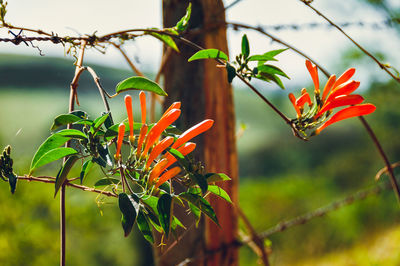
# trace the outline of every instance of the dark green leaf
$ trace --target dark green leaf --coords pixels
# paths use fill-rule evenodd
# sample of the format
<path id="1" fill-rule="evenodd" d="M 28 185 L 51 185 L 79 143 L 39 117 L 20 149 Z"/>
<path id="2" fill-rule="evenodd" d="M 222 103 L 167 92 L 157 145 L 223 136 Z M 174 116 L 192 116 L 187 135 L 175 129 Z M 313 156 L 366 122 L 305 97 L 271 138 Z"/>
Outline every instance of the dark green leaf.
<path id="1" fill-rule="evenodd" d="M 154 32 L 148 32 L 146 33 L 158 39 L 163 42 L 163 43 L 177 52 L 179 52 L 179 50 L 175 42 L 171 36 L 163 34 L 161 34 Z"/>
<path id="2" fill-rule="evenodd" d="M 84 119 L 80 120 L 74 123 L 74 124 L 79 125 L 86 125 L 91 126 L 93 125 L 93 121 L 88 119 Z"/>
<path id="3" fill-rule="evenodd" d="M 188 59 L 188 62 L 201 59 L 221 59 L 227 61 L 228 61 L 228 56 L 223 52 L 217 49 L 205 49 L 197 52 L 192 56 Z"/>
<path id="4" fill-rule="evenodd" d="M 106 177 L 104 178 L 103 178 L 97 181 L 94 185 L 96 187 L 109 185 L 113 184 L 117 184 L 121 181 L 119 179 Z"/>
<path id="5" fill-rule="evenodd" d="M 188 7 L 187 7 L 185 16 L 181 18 L 181 20 L 176 24 L 177 25 L 173 28 L 177 30 L 175 31 L 182 32 L 187 29 L 189 20 L 190 20 L 191 14 L 191 3 L 189 3 Z"/>
<path id="6" fill-rule="evenodd" d="M 30 168 L 30 172 L 31 174 L 34 168 L 35 167 L 33 167 L 42 156 L 51 150 L 52 150 L 64 144 L 69 140 L 72 138 L 68 137 L 67 137 L 56 134 L 53 134 L 43 142 L 36 152 L 32 160 Z"/>
<path id="7" fill-rule="evenodd" d="M 230 203 L 232 203 L 230 197 L 226 191 L 219 187 L 215 185 L 209 185 L 207 190 L 214 194 L 220 197 Z"/>
<path id="8" fill-rule="evenodd" d="M 200 217 L 201 217 L 201 213 L 200 209 L 196 207 L 196 206 L 189 202 L 188 201 L 189 207 L 191 211 L 195 216 L 198 221 L 199 221 Z"/>
<path id="9" fill-rule="evenodd" d="M 207 193 L 208 185 L 206 178 L 202 175 L 197 173 L 189 173 L 189 178 L 196 184 L 200 187 L 203 194 Z"/>
<path id="10" fill-rule="evenodd" d="M 17 180 L 18 179 L 16 175 L 14 173 L 10 173 L 7 177 L 8 177 L 8 180 L 10 188 L 11 193 L 14 194 L 15 190 L 16 190 Z"/>
<path id="11" fill-rule="evenodd" d="M 277 84 L 280 88 L 285 89 L 283 84 L 279 77 L 275 75 L 272 75 L 265 73 L 260 72 L 256 77 L 257 78 L 268 82 L 271 81 L 272 81 Z"/>
<path id="12" fill-rule="evenodd" d="M 137 218 L 137 224 L 139 229 L 142 233 L 145 239 L 151 243 L 152 244 L 154 244 L 154 240 L 150 226 L 146 216 L 147 215 L 142 212 L 144 211 L 139 211 Z"/>
<path id="13" fill-rule="evenodd" d="M 205 176 L 209 184 L 212 183 L 221 181 L 225 181 L 232 180 L 226 174 L 220 173 L 207 173 Z"/>
<path id="14" fill-rule="evenodd" d="M 280 75 L 289 79 L 290 79 L 282 70 L 275 66 L 266 64 L 267 65 L 262 65 L 257 67 L 258 71 L 258 74 L 265 73 L 272 75 Z"/>
<path id="15" fill-rule="evenodd" d="M 228 63 L 227 62 L 226 66 L 228 81 L 230 84 L 235 77 L 236 75 L 236 69 Z"/>
<path id="16" fill-rule="evenodd" d="M 201 196 L 200 195 L 187 192 L 184 192 L 179 194 L 180 197 L 191 203 L 197 207 L 198 208 L 212 220 L 218 225 L 219 225 L 217 217 L 213 209 L 209 203 Z"/>
<path id="17" fill-rule="evenodd" d="M 116 94 L 129 90 L 140 90 L 152 92 L 162 96 L 167 96 L 167 94 L 158 84 L 151 80 L 147 78 L 138 76 L 134 76 L 126 79 L 117 84 L 116 89 Z"/>
<path id="18" fill-rule="evenodd" d="M 50 129 L 50 130 L 54 130 L 61 126 L 76 122 L 83 119 L 75 115 L 71 114 L 63 114 L 61 115 L 60 115 L 55 118 L 53 123 Z"/>
<path id="19" fill-rule="evenodd" d="M 35 163 L 35 164 L 31 166 L 30 173 L 31 173 L 36 169 L 51 162 L 55 161 L 70 155 L 75 154 L 78 152 L 76 150 L 72 148 L 67 148 L 61 147 L 59 148 L 55 148 L 43 154 Z"/>
<path id="20" fill-rule="evenodd" d="M 277 61 L 274 57 L 282 52 L 288 50 L 286 49 L 279 49 L 277 50 L 273 50 L 265 53 L 261 55 L 254 55 L 249 57 L 248 60 L 251 61 Z"/>
<path id="21" fill-rule="evenodd" d="M 159 215 L 159 220 L 162 227 L 167 238 L 168 238 L 169 233 L 171 224 L 172 201 L 172 197 L 168 194 L 163 194 L 159 199 L 157 204 L 157 208 Z"/>
<path id="22" fill-rule="evenodd" d="M 119 200 L 119 207 L 122 214 L 122 218 L 121 221 L 124 232 L 124 236 L 127 237 L 130 233 L 135 222 L 139 211 L 139 199 L 136 195 L 132 194 L 133 195 L 128 195 L 124 193 L 120 193 L 118 196 Z"/>
<path id="23" fill-rule="evenodd" d="M 149 207 L 145 209 L 148 210 L 148 218 L 149 218 L 151 223 L 156 230 L 161 233 L 163 229 L 162 228 L 160 225 L 159 218 L 158 219 L 159 215 L 157 208 L 158 201 L 159 199 L 158 198 L 154 196 L 152 196 L 148 197 L 142 198 L 143 203 L 147 206 Z"/>
<path id="24" fill-rule="evenodd" d="M 241 48 L 241 52 L 245 59 L 247 59 L 250 53 L 250 51 L 249 42 L 247 37 L 245 33 L 242 37 Z"/>
<path id="25" fill-rule="evenodd" d="M 93 162 L 90 160 L 87 161 L 83 164 L 82 169 L 80 173 L 80 183 L 82 184 L 84 178 L 85 178 L 92 167 L 93 166 Z"/>
<path id="26" fill-rule="evenodd" d="M 55 192 L 54 197 L 56 197 L 56 195 L 61 186 L 67 178 L 68 174 L 70 171 L 72 167 L 78 159 L 78 157 L 74 155 L 72 156 L 70 156 L 65 162 L 61 169 L 57 175 L 55 182 Z M 65 148 L 63 149 L 67 149 L 69 148 Z"/>
<path id="27" fill-rule="evenodd" d="M 54 134 L 58 135 L 71 138 L 78 139 L 87 139 L 87 136 L 82 132 L 78 130 L 74 129 L 66 129 L 59 131 Z"/>

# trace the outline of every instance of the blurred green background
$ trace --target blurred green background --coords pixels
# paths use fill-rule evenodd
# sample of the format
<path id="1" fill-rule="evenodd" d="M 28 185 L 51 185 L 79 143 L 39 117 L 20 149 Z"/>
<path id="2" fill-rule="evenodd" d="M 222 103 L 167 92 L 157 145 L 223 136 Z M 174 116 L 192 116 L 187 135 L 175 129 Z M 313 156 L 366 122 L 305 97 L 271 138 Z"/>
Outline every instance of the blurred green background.
<path id="1" fill-rule="evenodd" d="M 375 185 L 374 176 L 383 164 L 373 144 L 357 119 L 351 119 L 331 126 L 320 135 L 305 143 L 294 137 L 289 129 L 261 100 L 244 88 L 235 88 L 235 101 L 237 120 L 240 179 L 240 205 L 257 231 L 261 232 L 284 220 L 311 211 L 363 188 Z M 271 259 L 272 265 L 400 265 L 400 225 L 399 207 L 392 191 L 389 190 L 333 212 L 322 218 L 317 218 L 308 223 L 271 236 L 272 250 Z M 10 144 L 16 172 L 22 174 L 27 172 L 35 150 L 48 135 L 53 117 L 67 111 L 69 85 L 74 69 L 72 60 L 47 57 L 34 57 L 10 55 L 0 55 L 0 99 L 1 113 L 0 148 Z M 58 264 L 59 240 L 58 200 L 52 198 L 54 186 L 20 181 L 15 194 L 11 196 L 7 183 L 0 182 L 0 265 L 54 265 Z M 151 248 L 135 230 L 128 238 L 124 238 L 120 226 L 120 214 L 114 199 L 100 198 L 97 194 L 67 189 L 67 261 L 69 265 L 151 265 Z M 393 162 L 400 158 L 400 133 L 399 85 L 392 81 L 376 82 L 370 83 L 368 90 L 363 92 L 367 102 L 373 102 L 377 107 L 377 111 L 367 117 Z M 81 107 L 94 116 L 103 111 L 100 97 L 90 77 L 85 72 L 79 86 Z M 114 69 L 93 65 L 105 87 L 111 90 L 117 82 L 131 75 L 129 71 Z M 268 97 L 287 114 L 295 116 L 285 91 L 268 92 Z M 241 247 L 241 265 L 256 265 L 257 258 L 248 247 Z M 123 119 L 122 95 L 110 101 L 116 122 Z M 60 162 L 40 170 L 37 174 L 55 175 Z M 87 180 L 89 186 L 102 174 L 94 169 Z M 338 72 L 342 71 L 348 66 L 338 66 Z M 387 179 L 385 175 L 378 183 Z"/>

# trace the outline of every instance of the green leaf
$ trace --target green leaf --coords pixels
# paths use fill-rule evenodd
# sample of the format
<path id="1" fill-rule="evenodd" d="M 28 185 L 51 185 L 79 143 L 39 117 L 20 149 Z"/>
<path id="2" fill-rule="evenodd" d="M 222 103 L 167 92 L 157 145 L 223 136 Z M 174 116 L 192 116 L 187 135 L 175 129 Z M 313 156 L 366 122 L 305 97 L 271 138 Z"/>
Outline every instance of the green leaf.
<path id="1" fill-rule="evenodd" d="M 93 123 L 94 123 L 94 129 L 96 130 L 100 128 L 105 122 L 108 118 L 110 113 L 107 113 L 95 119 Z"/>
<path id="2" fill-rule="evenodd" d="M 144 213 L 142 212 L 144 211 L 139 211 L 137 218 L 137 224 L 139 229 L 142 233 L 145 239 L 151 243 L 152 244 L 154 244 L 154 240 L 151 229 L 149 224 L 148 219 Z"/>
<path id="3" fill-rule="evenodd" d="M 94 185 L 96 187 L 109 185 L 113 184 L 117 184 L 121 181 L 119 179 L 106 177 L 104 178 L 103 178 L 97 181 Z"/>
<path id="4" fill-rule="evenodd" d="M 207 173 L 205 176 L 209 184 L 212 183 L 216 182 L 232 180 L 226 174 L 222 173 Z"/>
<path id="5" fill-rule="evenodd" d="M 167 238 L 168 238 L 169 233 L 170 231 L 171 221 L 172 203 L 172 199 L 171 195 L 167 194 L 163 194 L 159 199 L 157 204 L 157 208 L 159 215 L 159 220 L 162 227 Z"/>
<path id="6" fill-rule="evenodd" d="M 56 134 L 53 134 L 44 141 L 38 149 L 35 154 L 32 160 L 30 168 L 30 175 L 35 167 L 32 166 L 36 165 L 37 161 L 46 153 L 51 150 L 61 146 L 71 139 L 70 137 L 67 137 Z"/>
<path id="7" fill-rule="evenodd" d="M 261 55 L 254 55 L 249 57 L 248 60 L 249 61 L 277 61 L 274 57 L 279 54 L 288 49 L 287 47 L 286 49 L 282 49 L 274 50 L 267 52 Z"/>
<path id="8" fill-rule="evenodd" d="M 200 195 L 187 192 L 184 192 L 179 194 L 180 197 L 191 203 L 198 208 L 219 226 L 218 220 L 216 215 L 213 209 L 209 203 L 201 196 Z"/>
<path id="9" fill-rule="evenodd" d="M 236 70 L 233 66 L 228 63 L 227 62 L 226 66 L 228 81 L 230 84 L 232 81 L 236 76 Z"/>
<path id="10" fill-rule="evenodd" d="M 194 182 L 200 187 L 203 194 L 207 193 L 208 185 L 206 178 L 202 175 L 197 173 L 189 173 L 189 178 Z"/>
<path id="11" fill-rule="evenodd" d="M 188 202 L 190 210 L 195 216 L 198 222 L 200 220 L 201 214 L 201 210 L 194 205 L 192 203 Z"/>
<path id="12" fill-rule="evenodd" d="M 197 52 L 192 56 L 188 59 L 188 62 L 201 59 L 221 59 L 227 61 L 228 61 L 228 56 L 223 52 L 217 49 L 205 49 Z"/>
<path id="13" fill-rule="evenodd" d="M 30 173 L 31 173 L 36 169 L 51 162 L 55 161 L 70 155 L 75 154 L 78 152 L 76 150 L 72 148 L 67 148 L 61 147 L 59 148 L 55 148 L 45 153 L 31 166 Z"/>
<path id="14" fill-rule="evenodd" d="M 186 228 L 180 220 L 175 216 L 174 215 L 171 223 L 171 227 L 174 231 L 175 230 L 177 226 L 182 227 L 180 228 L 186 229 Z"/>
<path id="15" fill-rule="evenodd" d="M 87 161 L 83 164 L 82 169 L 80 173 L 80 183 L 82 184 L 84 178 L 86 177 L 93 165 L 93 162 L 90 160 Z"/>
<path id="16" fill-rule="evenodd" d="M 220 197 L 230 203 L 232 203 L 230 197 L 226 191 L 218 186 L 214 185 L 209 185 L 207 190 L 214 194 Z"/>
<path id="17" fill-rule="evenodd" d="M 53 131 L 54 130 L 61 126 L 76 122 L 82 120 L 81 118 L 75 115 L 71 114 L 64 114 L 60 115 L 55 118 L 53 123 L 50 129 L 51 130 Z"/>
<path id="18" fill-rule="evenodd" d="M 78 130 L 74 129 L 65 129 L 60 131 L 59 131 L 55 133 L 55 134 L 66 137 L 77 139 L 87 139 L 87 136 L 82 132 Z"/>
<path id="19" fill-rule="evenodd" d="M 257 67 L 258 73 L 258 74 L 265 73 L 272 75 L 280 75 L 289 79 L 290 79 L 282 70 L 275 66 L 266 64 Z"/>
<path id="20" fill-rule="evenodd" d="M 115 90 L 116 90 L 116 94 L 129 90 L 140 90 L 152 92 L 162 96 L 167 96 L 167 94 L 158 84 L 153 81 L 149 79 L 144 77 L 135 76 L 126 79 L 118 83 Z"/>
<path id="21" fill-rule="evenodd" d="M 8 177 L 8 180 L 10 188 L 11 193 L 14 194 L 14 191 L 15 193 L 18 178 L 17 177 L 14 173 L 10 173 L 7 177 Z"/>
<path id="22" fill-rule="evenodd" d="M 54 197 L 56 197 L 57 193 L 59 190 L 61 186 L 67 178 L 68 174 L 70 171 L 72 167 L 78 159 L 78 157 L 74 155 L 72 156 L 70 156 L 65 162 L 61 169 L 57 175 L 55 182 L 55 192 Z M 63 148 L 66 149 L 70 149 L 68 148 Z"/>
<path id="23" fill-rule="evenodd" d="M 130 233 L 135 222 L 139 211 L 139 199 L 136 195 L 132 194 L 133 195 L 128 195 L 124 193 L 120 193 L 118 196 L 119 202 L 118 200 L 120 210 L 122 214 L 121 222 L 124 232 L 124 236 L 127 237 Z"/>
<path id="24" fill-rule="evenodd" d="M 249 42 L 247 37 L 245 33 L 242 37 L 241 48 L 241 52 L 245 59 L 247 59 L 250 53 L 250 51 Z"/>
<path id="25" fill-rule="evenodd" d="M 257 78 L 268 82 L 272 81 L 277 84 L 280 88 L 285 89 L 283 84 L 281 80 L 278 76 L 265 73 L 261 72 L 262 73 L 257 73 L 259 74 L 255 77 Z"/>
<path id="26" fill-rule="evenodd" d="M 157 206 L 159 198 L 158 198 L 154 196 L 148 196 L 150 197 L 146 197 L 142 198 L 142 202 L 147 206 L 146 210 L 148 210 L 148 218 L 149 218 L 151 223 L 156 230 L 161 233 L 162 233 L 162 227 L 160 226 L 159 217 L 158 219 L 159 215 L 157 208 Z"/>
<path id="27" fill-rule="evenodd" d="M 177 25 L 173 28 L 177 30 L 175 31 L 182 32 L 187 29 L 189 20 L 190 20 L 191 14 L 191 3 L 189 3 L 188 7 L 187 7 L 185 16 L 181 18 L 181 20 L 176 24 Z"/>
<path id="28" fill-rule="evenodd" d="M 171 36 L 163 34 L 161 34 L 154 32 L 148 32 L 146 33 L 160 40 L 161 41 L 167 46 L 171 48 L 177 52 L 179 52 L 179 50 L 174 40 Z"/>

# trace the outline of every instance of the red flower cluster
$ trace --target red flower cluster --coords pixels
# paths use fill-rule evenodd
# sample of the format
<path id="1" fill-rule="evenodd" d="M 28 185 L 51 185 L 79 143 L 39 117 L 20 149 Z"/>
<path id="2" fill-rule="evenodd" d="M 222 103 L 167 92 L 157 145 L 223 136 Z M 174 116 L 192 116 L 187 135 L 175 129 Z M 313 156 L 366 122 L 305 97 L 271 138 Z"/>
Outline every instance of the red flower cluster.
<path id="1" fill-rule="evenodd" d="M 142 163 L 142 172 L 146 174 L 148 184 L 153 185 L 157 188 L 165 182 L 181 173 L 181 168 L 177 166 L 167 169 L 178 160 L 168 152 L 161 154 L 169 147 L 177 150 L 184 156 L 192 152 L 195 148 L 196 144 L 188 141 L 211 128 L 214 122 L 213 120 L 207 119 L 192 127 L 184 132 L 176 140 L 174 137 L 168 136 L 160 140 L 163 131 L 179 118 L 181 112 L 180 107 L 182 103 L 178 102 L 173 103 L 165 112 L 161 117 L 158 122 L 153 125 L 149 131 L 146 122 L 146 98 L 144 92 L 140 92 L 139 96 L 141 105 L 141 128 L 137 142 L 135 144 L 134 123 L 132 108 L 132 99 L 130 95 L 125 96 L 125 103 L 128 115 L 129 129 L 129 140 L 132 146 L 137 149 L 134 152 L 136 160 Z M 121 148 L 125 133 L 125 126 L 122 122 L 119 126 L 117 142 L 117 150 L 114 156 L 115 160 L 122 161 Z"/>
<path id="2" fill-rule="evenodd" d="M 300 98 L 296 98 L 292 93 L 289 94 L 289 98 L 295 108 L 298 118 L 292 121 L 300 131 L 303 132 L 307 129 L 312 129 L 317 126 L 320 126 L 311 135 L 318 135 L 323 129 L 332 124 L 345 119 L 353 117 L 367 115 L 375 111 L 376 107 L 371 103 L 361 104 L 364 99 L 361 95 L 351 94 L 359 87 L 360 82 L 349 79 L 355 74 L 355 68 L 347 69 L 337 80 L 335 75 L 331 75 L 326 84 L 323 90 L 322 96 L 320 95 L 318 71 L 316 66 L 307 60 L 306 65 L 314 84 L 315 89 L 314 92 L 314 102 L 312 102 L 310 96 L 304 87 L 302 90 Z M 330 117 L 334 108 L 343 107 L 348 106 L 340 110 Z M 304 112 L 304 106 L 307 103 L 309 107 L 309 112 Z"/>

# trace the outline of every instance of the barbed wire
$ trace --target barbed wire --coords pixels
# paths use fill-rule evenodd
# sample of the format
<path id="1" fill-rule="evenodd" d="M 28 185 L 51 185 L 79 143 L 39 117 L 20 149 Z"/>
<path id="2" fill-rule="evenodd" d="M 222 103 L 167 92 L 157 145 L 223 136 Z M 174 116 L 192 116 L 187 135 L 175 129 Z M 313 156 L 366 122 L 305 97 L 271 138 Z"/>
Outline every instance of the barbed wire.
<path id="1" fill-rule="evenodd" d="M 331 24 L 327 23 L 322 23 L 313 22 L 309 23 L 305 23 L 299 24 L 294 23 L 290 24 L 263 25 L 260 25 L 263 29 L 276 31 L 289 30 L 297 31 L 304 30 L 327 29 L 332 29 L 334 28 Z M 375 22 L 357 21 L 337 23 L 337 25 L 343 28 L 357 27 L 360 28 L 370 28 L 376 30 L 382 30 L 387 28 L 391 28 L 395 26 L 395 24 L 400 24 L 400 18 L 392 18 L 379 21 Z"/>

